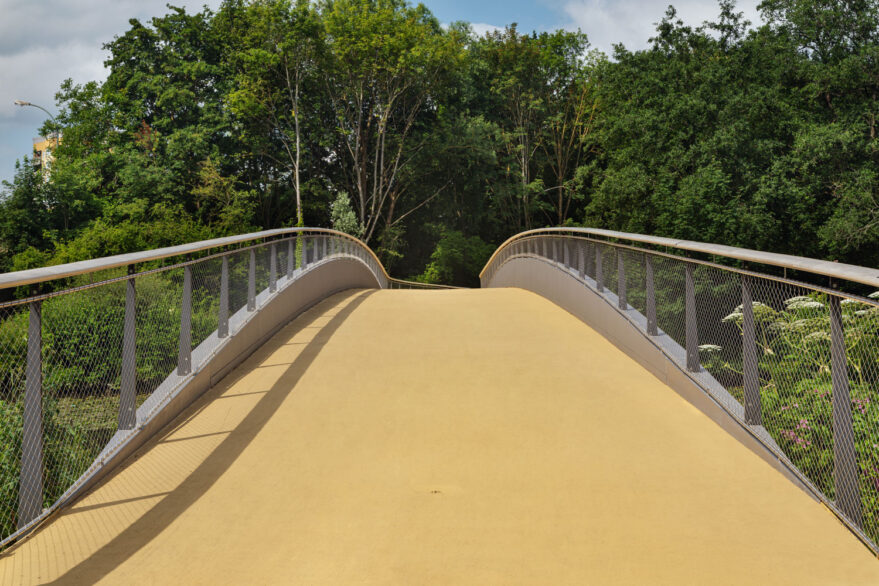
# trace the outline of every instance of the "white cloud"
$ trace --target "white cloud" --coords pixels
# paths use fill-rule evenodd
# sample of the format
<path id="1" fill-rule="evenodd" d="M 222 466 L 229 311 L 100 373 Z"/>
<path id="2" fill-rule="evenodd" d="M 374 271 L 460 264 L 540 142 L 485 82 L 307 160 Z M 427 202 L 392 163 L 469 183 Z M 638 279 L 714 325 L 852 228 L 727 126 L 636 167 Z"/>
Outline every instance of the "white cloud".
<path id="1" fill-rule="evenodd" d="M 504 26 L 497 26 L 489 24 L 483 23 L 470 23 L 470 25 L 476 35 L 480 36 L 484 36 L 487 32 L 495 32 L 504 30 Z"/>
<path id="2" fill-rule="evenodd" d="M 669 4 L 674 5 L 680 19 L 690 26 L 700 26 L 703 21 L 715 19 L 719 12 L 717 2 L 711 0 L 566 0 L 562 7 L 565 14 L 570 20 L 567 28 L 579 28 L 588 35 L 591 45 L 611 55 L 613 45 L 621 42 L 630 50 L 642 49 L 648 46 L 648 39 L 655 35 L 655 25 L 662 19 Z M 744 13 L 745 18 L 755 24 L 761 22 L 756 7 L 761 0 L 739 0 L 736 10 Z"/>

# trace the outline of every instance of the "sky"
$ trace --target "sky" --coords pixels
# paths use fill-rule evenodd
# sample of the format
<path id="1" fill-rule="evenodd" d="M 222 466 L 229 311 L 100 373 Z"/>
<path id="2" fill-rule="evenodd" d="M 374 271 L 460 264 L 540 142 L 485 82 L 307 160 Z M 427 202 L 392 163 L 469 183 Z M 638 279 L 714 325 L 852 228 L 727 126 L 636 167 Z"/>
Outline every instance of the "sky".
<path id="1" fill-rule="evenodd" d="M 106 79 L 103 63 L 106 53 L 101 46 L 128 29 L 128 20 L 135 17 L 143 21 L 166 13 L 167 0 L 0 0 L 0 158 L 0 181 L 13 179 L 15 161 L 30 154 L 32 141 L 47 115 L 35 108 L 14 106 L 13 101 L 19 99 L 38 104 L 51 112 L 57 112 L 53 96 L 64 79 L 71 78 L 77 83 Z M 682 20 L 694 26 L 717 15 L 717 2 L 711 0 L 422 0 L 441 22 L 469 21 L 478 34 L 516 22 L 520 31 L 574 30 L 578 28 L 588 35 L 591 45 L 610 54 L 613 44 L 621 42 L 629 49 L 644 48 L 669 3 L 674 3 Z M 204 5 L 216 10 L 221 0 L 170 0 L 171 4 L 184 7 L 190 12 L 197 11 Z M 757 0 L 739 0 L 738 7 L 748 20 L 758 24 Z"/>

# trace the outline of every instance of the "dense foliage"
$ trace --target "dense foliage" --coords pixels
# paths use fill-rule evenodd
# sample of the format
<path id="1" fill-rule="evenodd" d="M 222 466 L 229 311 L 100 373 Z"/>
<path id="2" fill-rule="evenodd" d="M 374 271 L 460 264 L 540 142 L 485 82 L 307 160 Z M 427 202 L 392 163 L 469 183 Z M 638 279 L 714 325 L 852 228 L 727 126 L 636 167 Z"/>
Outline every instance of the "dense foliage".
<path id="1" fill-rule="evenodd" d="M 9 270 L 82 259 L 256 229 L 290 225 L 337 226 L 366 240 L 395 274 L 469 285 L 491 249 L 511 234 L 536 226 L 578 224 L 695 239 L 872 265 L 879 261 L 879 147 L 876 132 L 879 85 L 879 1 L 765 0 L 759 7 L 766 23 L 755 28 L 741 18 L 732 0 L 721 0 L 716 20 L 696 26 L 680 21 L 670 6 L 646 50 L 630 51 L 619 44 L 611 57 L 591 50 L 584 34 L 569 32 L 522 33 L 514 26 L 479 37 L 464 23 L 443 27 L 426 7 L 399 0 L 226 0 L 218 10 L 189 14 L 177 7 L 146 24 L 132 19 L 129 29 L 106 44 L 108 76 L 104 83 L 66 81 L 57 93 L 58 119 L 42 130 L 63 132 L 50 173 L 36 173 L 24 162 L 0 201 L 0 269 Z"/>

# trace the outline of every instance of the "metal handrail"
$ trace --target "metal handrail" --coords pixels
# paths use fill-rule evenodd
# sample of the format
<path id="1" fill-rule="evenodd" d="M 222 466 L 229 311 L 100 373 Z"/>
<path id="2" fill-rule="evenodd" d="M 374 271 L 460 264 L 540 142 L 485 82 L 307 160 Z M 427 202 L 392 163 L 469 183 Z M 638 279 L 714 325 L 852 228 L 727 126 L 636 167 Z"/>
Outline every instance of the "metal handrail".
<path id="1" fill-rule="evenodd" d="M 218 238 L 151 250 L 129 253 L 82 261 L 0 274 L 0 289 L 8 288 L 38 283 L 141 263 L 194 253 L 251 241 L 264 240 L 274 237 L 300 233 L 317 233 L 345 238 L 354 241 L 366 250 L 376 262 L 387 279 L 397 281 L 391 278 L 374 252 L 364 243 L 351 235 L 337 230 L 296 227 L 269 230 L 228 237 Z"/>
<path id="2" fill-rule="evenodd" d="M 723 245 L 593 228 L 558 227 L 537 229 L 522 232 L 511 237 L 499 246 L 480 272 L 480 279 L 499 253 L 511 242 L 530 236 L 556 233 L 576 235 L 581 234 L 629 241 L 718 256 L 788 269 L 808 272 L 824 276 L 860 283 L 879 288 L 879 269 L 783 254 L 766 252 Z"/>

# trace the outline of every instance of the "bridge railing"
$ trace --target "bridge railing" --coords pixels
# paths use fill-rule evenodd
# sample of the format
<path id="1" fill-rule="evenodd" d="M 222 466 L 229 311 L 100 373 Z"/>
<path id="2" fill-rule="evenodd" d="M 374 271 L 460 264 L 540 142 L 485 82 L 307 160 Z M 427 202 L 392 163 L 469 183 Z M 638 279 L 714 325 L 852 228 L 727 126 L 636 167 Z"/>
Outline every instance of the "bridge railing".
<path id="1" fill-rule="evenodd" d="M 365 264 L 380 287 L 417 287 L 421 285 L 392 279 L 368 246 L 346 234 L 328 229 L 279 229 L 94 260 L 0 275 L 0 289 L 16 288 L 16 299 L 0 303 L 0 547 L 11 543 L 72 497 L 103 465 L 124 440 L 141 428 L 172 397 L 175 385 L 179 386 L 283 289 L 325 262 L 341 259 Z"/>
<path id="2" fill-rule="evenodd" d="M 555 229 L 528 231 L 509 239 L 496 251 L 481 273 L 483 286 L 490 286 L 509 264 L 512 272 L 517 262 L 540 261 L 550 263 L 597 294 L 650 339 L 718 404 L 760 441 L 877 554 L 879 539 L 879 270 L 831 262 L 702 243 L 592 229 Z"/>

